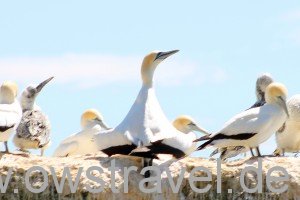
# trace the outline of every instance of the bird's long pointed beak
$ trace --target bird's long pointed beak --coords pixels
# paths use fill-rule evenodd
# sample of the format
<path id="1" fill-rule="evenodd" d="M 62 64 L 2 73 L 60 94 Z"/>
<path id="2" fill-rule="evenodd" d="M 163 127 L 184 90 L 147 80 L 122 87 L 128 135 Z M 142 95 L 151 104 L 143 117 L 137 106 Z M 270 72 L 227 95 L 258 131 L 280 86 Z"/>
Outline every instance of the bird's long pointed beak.
<path id="1" fill-rule="evenodd" d="M 51 77 L 47 79 L 39 84 L 36 88 L 37 92 L 40 92 L 44 86 L 54 78 L 55 77 Z"/>
<path id="2" fill-rule="evenodd" d="M 111 129 L 105 124 L 107 123 L 102 122 L 104 121 L 100 119 L 96 119 L 101 127 L 106 130 Z"/>
<path id="3" fill-rule="evenodd" d="M 155 60 L 158 59 L 163 60 L 172 55 L 178 52 L 180 50 L 174 50 L 170 51 L 164 52 L 159 52 L 156 57 Z"/>
<path id="4" fill-rule="evenodd" d="M 190 126 L 193 131 L 195 131 L 203 133 L 207 135 L 211 134 L 208 132 L 208 131 L 196 124 L 191 124 Z"/>
<path id="5" fill-rule="evenodd" d="M 279 103 L 280 105 L 284 110 L 287 115 L 288 119 L 289 117 L 289 113 L 288 108 L 286 102 L 283 98 L 280 97 L 279 99 Z"/>

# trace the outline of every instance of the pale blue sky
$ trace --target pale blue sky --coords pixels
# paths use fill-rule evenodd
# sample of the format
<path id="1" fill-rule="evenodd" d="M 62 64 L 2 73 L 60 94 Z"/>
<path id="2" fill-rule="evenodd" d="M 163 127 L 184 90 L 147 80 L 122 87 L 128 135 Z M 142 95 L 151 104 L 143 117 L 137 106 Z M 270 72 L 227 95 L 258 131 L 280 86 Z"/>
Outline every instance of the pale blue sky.
<path id="1" fill-rule="evenodd" d="M 46 151 L 46 155 L 51 155 L 61 140 L 67 136 L 80 130 L 79 118 L 83 110 L 91 107 L 99 109 L 110 126 L 114 127 L 124 118 L 140 89 L 139 69 L 143 56 L 153 50 L 164 50 L 181 49 L 179 53 L 169 58 L 160 65 L 155 75 L 157 95 L 163 109 L 170 121 L 180 114 L 192 115 L 203 127 L 213 132 L 221 128 L 223 123 L 236 113 L 249 107 L 255 100 L 254 87 L 257 76 L 265 71 L 271 73 L 275 79 L 287 85 L 290 95 L 300 93 L 299 65 L 300 61 L 300 1 L 224 1 L 220 2 L 204 1 L 95 1 L 59 1 L 55 0 L 46 2 L 28 0 L 26 1 L 1 1 L 0 6 L 0 81 L 8 79 L 17 81 L 22 91 L 28 84 L 39 82 L 52 75 L 56 77 L 43 91 L 37 100 L 38 104 L 49 117 L 52 125 L 52 146 Z M 263 153 L 271 153 L 276 147 L 273 139 L 262 145 Z M 212 150 L 196 153 L 205 156 Z M 11 143 L 9 148 L 14 149 Z"/>

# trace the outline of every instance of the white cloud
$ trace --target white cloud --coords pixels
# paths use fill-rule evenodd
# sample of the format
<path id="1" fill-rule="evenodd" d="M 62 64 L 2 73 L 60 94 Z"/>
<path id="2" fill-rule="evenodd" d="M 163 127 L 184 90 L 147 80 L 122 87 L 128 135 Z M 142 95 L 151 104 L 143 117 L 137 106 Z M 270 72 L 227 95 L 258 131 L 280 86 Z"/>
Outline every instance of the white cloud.
<path id="1" fill-rule="evenodd" d="M 139 82 L 140 78 L 140 65 L 142 61 L 142 57 L 126 56 L 98 55 L 67 54 L 67 55 L 52 57 L 18 57 L 0 58 L 0 68 L 1 72 L 0 81 L 7 80 L 14 80 L 23 83 L 34 83 L 54 75 L 57 83 L 72 83 L 82 88 L 91 87 L 108 84 L 114 82 Z M 155 77 L 156 81 L 163 85 L 169 86 L 173 86 L 185 84 L 200 84 L 204 82 L 210 82 L 219 83 L 224 81 L 228 78 L 226 72 L 220 68 L 216 67 L 205 67 L 193 62 L 179 61 L 174 58 L 164 61 L 158 69 Z"/>

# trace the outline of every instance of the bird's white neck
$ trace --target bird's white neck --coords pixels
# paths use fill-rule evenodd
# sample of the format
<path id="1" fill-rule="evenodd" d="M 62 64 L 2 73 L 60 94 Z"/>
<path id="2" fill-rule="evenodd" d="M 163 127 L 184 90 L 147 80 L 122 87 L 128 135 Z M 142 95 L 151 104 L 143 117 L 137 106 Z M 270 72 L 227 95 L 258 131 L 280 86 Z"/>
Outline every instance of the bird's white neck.
<path id="1" fill-rule="evenodd" d="M 97 126 L 98 127 L 102 129 L 102 128 L 98 123 L 89 121 L 85 121 L 87 122 L 82 122 L 82 129 L 84 130 L 93 128 Z"/>
<path id="2" fill-rule="evenodd" d="M 158 64 L 159 63 L 153 63 L 149 64 L 148 62 L 144 60 L 144 61 L 141 68 L 141 75 L 143 83 L 143 85 L 147 86 L 152 87 L 153 83 L 153 78 L 154 72 Z"/>
<path id="3" fill-rule="evenodd" d="M 39 108 L 35 103 L 35 98 L 29 99 L 21 98 L 21 106 L 23 111 L 32 110 L 39 110 Z"/>

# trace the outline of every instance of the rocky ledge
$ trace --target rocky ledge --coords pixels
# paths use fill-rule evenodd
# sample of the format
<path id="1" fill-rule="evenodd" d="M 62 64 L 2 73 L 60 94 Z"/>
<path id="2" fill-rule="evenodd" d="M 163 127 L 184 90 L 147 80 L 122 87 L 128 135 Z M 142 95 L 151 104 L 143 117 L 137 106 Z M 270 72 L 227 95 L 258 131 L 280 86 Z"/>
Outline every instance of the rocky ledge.
<path id="1" fill-rule="evenodd" d="M 123 156 L 117 156 L 110 158 L 104 156 L 100 154 L 62 158 L 41 157 L 32 155 L 28 156 L 15 155 L 11 154 L 2 154 L 0 162 L 0 171 L 1 177 L 0 184 L 1 190 L 0 199 L 123 199 L 137 200 L 146 199 L 300 199 L 300 159 L 293 157 L 270 157 L 262 158 L 261 165 L 257 158 L 239 160 L 226 163 L 220 163 L 216 160 L 209 160 L 205 158 L 186 158 L 171 164 L 171 165 L 155 160 L 153 165 L 162 172 L 158 176 L 159 171 L 152 171 L 151 176 L 152 181 L 146 186 L 143 184 L 144 176 L 140 174 L 142 167 L 142 160 L 139 158 Z M 71 182 L 63 178 L 67 174 L 63 174 L 64 169 L 69 171 L 73 181 Z M 249 170 L 249 172 L 243 175 L 244 170 Z M 65 183 L 60 189 L 60 183 Z M 242 178 L 244 184 L 239 183 Z M 130 167 L 132 167 L 132 171 L 129 172 Z M 251 167 L 255 171 L 250 171 Z M 217 168 L 222 168 L 219 172 Z M 278 192 L 278 190 L 283 190 L 283 192 Z M 75 185 L 77 180 L 78 186 Z M 111 169 L 113 165 L 115 169 Z M 127 174 L 129 178 L 126 179 Z"/>

